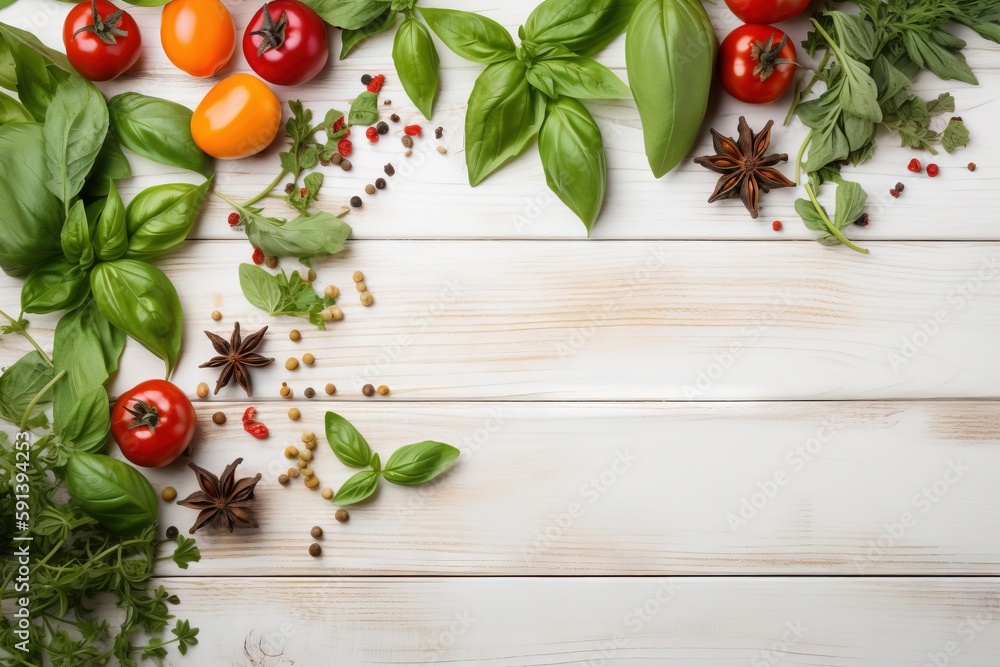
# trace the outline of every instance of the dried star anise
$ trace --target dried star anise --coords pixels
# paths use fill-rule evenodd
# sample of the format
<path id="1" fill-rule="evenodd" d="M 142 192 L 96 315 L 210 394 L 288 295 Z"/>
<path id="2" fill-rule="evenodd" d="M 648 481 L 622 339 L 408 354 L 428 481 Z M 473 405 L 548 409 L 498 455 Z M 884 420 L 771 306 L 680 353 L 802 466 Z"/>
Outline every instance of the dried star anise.
<path id="1" fill-rule="evenodd" d="M 239 322 L 236 322 L 233 332 L 229 341 L 209 331 L 205 331 L 219 355 L 199 366 L 200 368 L 221 366 L 222 368 L 214 393 L 218 394 L 219 390 L 230 382 L 234 377 L 239 385 L 244 388 L 248 396 L 252 396 L 252 384 L 248 368 L 265 366 L 273 362 L 274 358 L 267 358 L 254 352 L 261 342 L 268 327 L 263 328 L 245 339 L 241 339 Z"/>
<path id="2" fill-rule="evenodd" d="M 188 464 L 195 472 L 200 491 L 194 492 L 182 501 L 178 501 L 179 505 L 200 511 L 196 521 L 189 531 L 193 534 L 198 529 L 210 524 L 218 524 L 232 532 L 236 526 L 249 527 L 257 527 L 250 502 L 253 498 L 254 488 L 262 476 L 260 472 L 254 477 L 243 478 L 234 482 L 235 470 L 244 459 L 238 457 L 234 462 L 227 466 L 220 478 L 192 462 Z"/>
<path id="3" fill-rule="evenodd" d="M 738 141 L 723 136 L 715 130 L 711 129 L 716 155 L 695 158 L 696 163 L 722 175 L 708 203 L 722 199 L 739 197 L 755 220 L 758 216 L 760 195 L 776 188 L 794 187 L 795 183 L 785 177 L 774 166 L 789 159 L 787 154 L 766 154 L 770 141 L 770 134 L 773 121 L 769 121 L 760 133 L 753 133 L 745 118 L 740 116 L 738 129 L 739 133 Z"/>

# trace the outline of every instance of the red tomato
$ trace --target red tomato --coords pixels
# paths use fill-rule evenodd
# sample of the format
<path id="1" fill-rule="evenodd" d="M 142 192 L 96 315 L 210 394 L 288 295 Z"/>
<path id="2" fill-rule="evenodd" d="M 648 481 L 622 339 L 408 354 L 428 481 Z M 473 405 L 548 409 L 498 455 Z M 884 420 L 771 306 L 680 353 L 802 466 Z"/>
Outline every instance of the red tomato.
<path id="1" fill-rule="evenodd" d="M 112 435 L 127 460 L 141 467 L 162 467 L 174 461 L 189 445 L 195 432 L 197 419 L 193 404 L 178 387 L 168 381 L 155 379 L 143 382 L 119 396 L 112 410 Z"/>
<path id="2" fill-rule="evenodd" d="M 796 68 L 796 52 L 795 47 L 784 32 L 771 26 L 748 24 L 737 28 L 728 35 L 720 47 L 719 74 L 722 85 L 729 94 L 742 102 L 758 104 L 771 103 L 780 98 L 792 84 Z"/>
<path id="3" fill-rule="evenodd" d="M 66 18 L 63 28 L 63 41 L 69 61 L 80 74 L 93 81 L 106 81 L 116 78 L 135 64 L 139 57 L 142 41 L 140 30 L 131 15 L 120 10 L 106 0 L 83 1 L 73 7 Z"/>
<path id="4" fill-rule="evenodd" d="M 802 13 L 809 5 L 811 0 L 725 0 L 732 12 L 745 23 L 776 23 L 788 20 Z"/>
<path id="5" fill-rule="evenodd" d="M 298 0 L 274 0 L 266 4 L 256 13 L 245 31 L 242 42 L 244 54 L 250 66 L 260 77 L 273 84 L 287 86 L 299 85 L 313 79 L 322 69 L 327 62 L 329 53 L 327 29 L 322 19 L 309 7 Z"/>

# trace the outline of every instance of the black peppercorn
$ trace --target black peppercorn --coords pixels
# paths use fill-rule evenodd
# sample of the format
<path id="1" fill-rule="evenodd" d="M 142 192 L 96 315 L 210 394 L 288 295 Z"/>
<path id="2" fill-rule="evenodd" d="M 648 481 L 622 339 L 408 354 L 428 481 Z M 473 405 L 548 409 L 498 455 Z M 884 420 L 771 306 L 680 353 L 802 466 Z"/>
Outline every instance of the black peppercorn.
<path id="1" fill-rule="evenodd" d="M 166 539 L 176 539 L 179 533 L 178 529 L 175 526 L 171 526 L 166 529 Z"/>
<path id="2" fill-rule="evenodd" d="M 312 399 L 315 395 L 315 391 L 312 387 L 308 387 L 304 390 L 304 394 L 307 399 Z"/>
<path id="3" fill-rule="evenodd" d="M 895 187 L 895 191 L 896 189 L 900 193 L 904 191 L 905 186 L 902 182 L 898 182 Z"/>
<path id="4" fill-rule="evenodd" d="M 393 113 L 395 114 L 391 114 L 390 119 L 392 122 L 397 123 L 400 121 L 400 117 L 397 114 Z"/>
<path id="5" fill-rule="evenodd" d="M 355 208 L 360 208 L 363 204 L 362 199 L 358 196 L 352 196 L 350 200 L 351 206 Z"/>
<path id="6" fill-rule="evenodd" d="M 377 189 L 383 189 L 386 187 L 386 183 L 385 179 L 380 177 L 376 179 L 374 184 Z"/>
<path id="7" fill-rule="evenodd" d="M 364 74 L 361 78 L 361 83 L 366 86 L 371 82 L 373 77 L 372 76 L 368 74 Z"/>
<path id="8" fill-rule="evenodd" d="M 443 127 L 437 127 L 435 130 L 435 138 L 440 139 L 443 135 Z"/>
<path id="9" fill-rule="evenodd" d="M 869 222 L 869 216 L 867 213 L 863 213 L 854 223 L 854 224 L 859 226 L 864 227 L 868 226 Z"/>
<path id="10" fill-rule="evenodd" d="M 389 130 L 389 127 L 387 123 L 381 120 L 377 125 L 378 134 L 383 135 L 387 134 Z"/>
<path id="11" fill-rule="evenodd" d="M 286 183 L 285 187 L 284 189 L 286 193 L 290 194 L 294 189 L 294 184 L 292 183 Z"/>
<path id="12" fill-rule="evenodd" d="M 395 174 L 395 170 L 392 164 L 390 163 L 389 163 L 384 166 L 384 171 L 386 175 L 391 177 Z"/>
<path id="13" fill-rule="evenodd" d="M 375 387 L 371 384 L 367 384 L 362 387 L 362 392 L 364 396 L 369 397 L 373 396 L 375 393 Z"/>

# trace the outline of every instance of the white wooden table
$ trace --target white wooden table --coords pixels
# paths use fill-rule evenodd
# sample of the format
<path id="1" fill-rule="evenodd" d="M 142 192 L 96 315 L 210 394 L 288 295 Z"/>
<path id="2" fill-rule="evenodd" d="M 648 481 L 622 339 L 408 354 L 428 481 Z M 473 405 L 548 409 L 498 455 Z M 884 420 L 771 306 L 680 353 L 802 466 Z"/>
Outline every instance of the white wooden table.
<path id="1" fill-rule="evenodd" d="M 942 175 L 934 181 L 905 171 L 911 153 L 887 137 L 858 177 L 872 194 L 872 225 L 850 232 L 872 255 L 818 246 L 792 212 L 793 190 L 768 195 L 759 222 L 751 222 L 738 201 L 706 205 L 715 177 L 689 162 L 659 182 L 646 169 L 637 114 L 631 102 L 589 104 L 604 132 L 610 170 L 608 200 L 593 239 L 546 188 L 537 155 L 531 152 L 472 190 L 466 182 L 462 134 L 463 105 L 479 68 L 440 48 L 443 84 L 432 127 L 444 126 L 444 157 L 425 139 L 407 162 L 396 139 L 357 147 L 351 173 L 329 170 L 321 205 L 335 211 L 392 161 L 398 170 L 388 187 L 348 217 L 355 231 L 348 250 L 318 265 L 319 282 L 344 288 L 345 319 L 323 334 L 296 320 L 266 318 L 241 297 L 235 268 L 249 257 L 249 244 L 226 226 L 227 207 L 214 198 L 182 251 L 158 262 L 178 287 L 186 314 L 184 352 L 174 380 L 188 392 L 211 377 L 196 367 L 213 354 L 203 331 L 270 325 L 264 351 L 279 361 L 254 375 L 255 404 L 273 432 L 264 444 L 246 437 L 236 419 L 247 403 L 236 387 L 198 404 L 201 422 L 195 460 L 215 472 L 240 455 L 245 473 L 264 472 L 257 494 L 260 530 L 198 533 L 203 559 L 185 572 L 164 564 L 161 580 L 184 601 L 176 611 L 202 628 L 198 647 L 175 665 L 746 665 L 997 665 L 1000 658 L 1000 504 L 1000 421 L 996 397 L 1000 373 L 1000 224 L 1000 48 L 962 30 L 979 88 L 922 76 L 917 88 L 927 96 L 951 90 L 974 137 L 968 149 L 938 157 Z M 352 419 L 379 452 L 427 438 L 453 443 L 464 450 L 456 469 L 427 489 L 386 488 L 342 525 L 333 520 L 333 507 L 302 486 L 279 487 L 283 448 L 308 427 L 320 432 L 327 409 Z M 383 98 L 406 120 L 418 119 L 391 69 L 391 36 L 381 34 L 303 89 L 277 91 L 319 111 L 347 107 L 363 73 L 386 73 Z M 193 106 L 215 81 L 189 79 L 169 64 L 158 48 L 158 9 L 132 8 L 147 41 L 137 73 L 104 87 L 110 93 L 137 88 Z M 219 164 L 218 189 L 240 198 L 258 192 L 277 171 L 276 148 L 252 160 Z M 66 5 L 50 0 L 22 0 L 0 16 L 57 46 Z M 719 94 L 706 124 L 732 135 L 741 113 L 757 128 L 786 107 L 746 108 Z M 111 393 L 161 373 L 161 363 L 130 342 Z M 534 3 L 455 2 L 516 29 Z M 136 177 L 122 189 L 126 198 L 155 181 L 196 179 L 132 157 Z M 183 461 L 149 476 L 157 488 L 173 484 L 183 496 L 196 486 Z M 322 444 L 314 466 L 324 485 L 337 487 L 350 474 Z M 367 310 L 355 301 L 350 275 L 363 269 L 377 305 Z M 773 148 L 794 155 L 804 132 L 796 126 L 775 131 Z M 0 276 L 0 306 L 17 310 L 20 282 Z M 720 37 L 738 23 L 721 2 L 708 7 Z M 194 512 L 164 505 L 162 525 L 190 526 Z M 622 38 L 600 57 L 625 78 Z M 50 346 L 55 317 L 32 317 L 32 332 Z M 392 397 L 364 399 L 359 389 L 367 380 L 392 386 Z M 321 559 L 307 555 L 311 525 L 326 529 Z M 259 3 L 230 1 L 240 31 Z M 317 365 L 288 373 L 283 360 L 314 353 Z M 28 348 L 6 336 L 0 363 L 9 363 Z M 277 397 L 282 380 L 295 388 L 294 402 Z M 887 195 L 897 180 L 908 185 L 900 200 Z M 231 417 L 223 429 L 210 422 L 217 409 Z M 300 423 L 284 417 L 293 404 L 304 412 Z M 300 397 L 308 385 L 321 390 L 311 402 Z M 693 154 L 710 153 L 707 132 Z M 292 327 L 304 332 L 300 344 L 287 339 Z M 339 386 L 335 398 L 322 393 L 327 381 Z M 240 55 L 228 71 L 247 69 Z"/>

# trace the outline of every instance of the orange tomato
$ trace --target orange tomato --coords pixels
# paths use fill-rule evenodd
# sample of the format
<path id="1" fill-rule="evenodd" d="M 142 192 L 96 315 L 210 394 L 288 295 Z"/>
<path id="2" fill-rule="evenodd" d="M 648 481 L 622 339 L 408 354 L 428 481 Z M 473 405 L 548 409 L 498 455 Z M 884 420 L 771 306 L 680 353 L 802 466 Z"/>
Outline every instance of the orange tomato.
<path id="1" fill-rule="evenodd" d="M 236 45 L 235 28 L 231 14 L 221 0 L 172 0 L 163 7 L 161 19 L 161 42 L 166 55 L 176 67 L 196 77 L 206 77 L 214 75 L 230 61 Z"/>
<path id="2" fill-rule="evenodd" d="M 192 135 L 197 145 L 208 154 L 218 159 L 239 159 L 253 155 L 263 150 L 273 142 L 279 130 L 281 118 L 281 106 L 279 100 L 265 83 L 250 74 L 241 73 L 229 76 L 214 86 L 194 111 L 191 123 Z"/>

